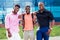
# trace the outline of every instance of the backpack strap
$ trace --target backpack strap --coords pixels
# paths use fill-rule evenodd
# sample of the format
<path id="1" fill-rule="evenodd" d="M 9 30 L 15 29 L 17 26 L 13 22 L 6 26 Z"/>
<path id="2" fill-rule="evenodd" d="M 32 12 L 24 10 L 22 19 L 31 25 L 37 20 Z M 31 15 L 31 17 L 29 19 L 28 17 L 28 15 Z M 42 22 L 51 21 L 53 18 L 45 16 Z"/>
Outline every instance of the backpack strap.
<path id="1" fill-rule="evenodd" d="M 31 14 L 32 16 L 33 28 L 34 26 L 34 20 L 33 22 L 34 17 L 33 13 Z"/>
<path id="2" fill-rule="evenodd" d="M 22 16 L 23 22 L 22 26 L 23 24 L 23 30 L 25 26 L 25 17 L 24 19 L 25 14 L 23 14 Z"/>

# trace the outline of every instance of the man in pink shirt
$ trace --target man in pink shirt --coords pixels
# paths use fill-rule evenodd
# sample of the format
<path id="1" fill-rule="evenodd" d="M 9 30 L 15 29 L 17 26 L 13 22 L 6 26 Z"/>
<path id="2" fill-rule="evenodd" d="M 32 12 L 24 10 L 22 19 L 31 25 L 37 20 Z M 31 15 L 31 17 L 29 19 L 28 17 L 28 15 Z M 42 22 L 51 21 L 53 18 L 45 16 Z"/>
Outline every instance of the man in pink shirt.
<path id="1" fill-rule="evenodd" d="M 20 36 L 19 35 L 19 19 L 20 19 L 18 14 L 17 13 L 19 10 L 20 6 L 19 5 L 15 5 L 14 10 L 12 13 L 6 15 L 5 20 L 5 27 L 7 31 L 7 36 L 8 40 L 21 40 Z"/>

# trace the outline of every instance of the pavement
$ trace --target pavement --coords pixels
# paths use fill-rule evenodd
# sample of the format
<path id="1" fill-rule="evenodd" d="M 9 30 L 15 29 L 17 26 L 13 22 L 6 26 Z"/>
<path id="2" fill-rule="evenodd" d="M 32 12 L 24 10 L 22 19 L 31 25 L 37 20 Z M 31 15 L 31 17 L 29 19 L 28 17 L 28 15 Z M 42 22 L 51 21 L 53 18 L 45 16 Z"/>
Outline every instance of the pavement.
<path id="1" fill-rule="evenodd" d="M 55 36 L 57 37 L 50 37 L 49 40 L 60 40 L 60 36 Z M 1 40 L 8 40 L 6 39 L 0 39 Z M 23 40 L 23 39 L 22 38 L 22 40 Z"/>
<path id="2" fill-rule="evenodd" d="M 60 40 L 60 36 L 55 36 L 57 37 L 50 37 L 50 39 L 48 40 Z"/>

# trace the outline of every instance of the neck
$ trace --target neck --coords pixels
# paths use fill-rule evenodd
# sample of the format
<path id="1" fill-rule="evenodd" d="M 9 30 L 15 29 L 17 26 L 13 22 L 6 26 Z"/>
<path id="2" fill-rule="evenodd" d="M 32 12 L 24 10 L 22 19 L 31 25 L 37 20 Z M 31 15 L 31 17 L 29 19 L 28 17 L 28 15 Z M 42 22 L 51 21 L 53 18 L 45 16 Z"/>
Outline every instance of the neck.
<path id="1" fill-rule="evenodd" d="M 44 10 L 45 9 L 41 9 L 40 12 L 42 13 Z"/>
<path id="2" fill-rule="evenodd" d="M 30 14 L 30 12 L 25 12 L 28 14 Z"/>
<path id="3" fill-rule="evenodd" d="M 31 13 L 26 13 L 29 14 Z"/>
<path id="4" fill-rule="evenodd" d="M 13 14 L 16 15 L 18 13 L 14 11 L 13 10 Z"/>

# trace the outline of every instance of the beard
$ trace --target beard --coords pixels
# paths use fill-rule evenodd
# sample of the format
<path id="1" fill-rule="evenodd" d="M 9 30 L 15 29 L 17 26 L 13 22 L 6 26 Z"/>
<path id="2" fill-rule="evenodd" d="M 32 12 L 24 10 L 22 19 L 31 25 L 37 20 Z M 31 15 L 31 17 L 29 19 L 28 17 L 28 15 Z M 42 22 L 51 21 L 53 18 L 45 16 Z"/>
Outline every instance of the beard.
<path id="1" fill-rule="evenodd" d="M 26 11 L 27 14 L 30 14 L 30 10 L 29 12 Z"/>
<path id="2" fill-rule="evenodd" d="M 29 14 L 31 13 L 26 13 Z"/>

